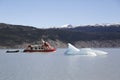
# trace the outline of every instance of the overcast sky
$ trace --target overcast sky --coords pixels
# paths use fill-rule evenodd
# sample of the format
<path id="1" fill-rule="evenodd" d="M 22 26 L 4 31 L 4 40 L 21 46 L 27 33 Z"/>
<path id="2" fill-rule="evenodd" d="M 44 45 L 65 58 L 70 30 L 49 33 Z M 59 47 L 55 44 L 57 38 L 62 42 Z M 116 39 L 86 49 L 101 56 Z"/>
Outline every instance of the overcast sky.
<path id="1" fill-rule="evenodd" d="M 61 26 L 65 24 L 80 25 L 89 24 L 93 24 L 110 23 L 116 23 L 120 22 L 120 0 L 0 0 L 0 23 L 16 24 L 21 25 L 27 25 L 37 27 L 46 27 Z"/>

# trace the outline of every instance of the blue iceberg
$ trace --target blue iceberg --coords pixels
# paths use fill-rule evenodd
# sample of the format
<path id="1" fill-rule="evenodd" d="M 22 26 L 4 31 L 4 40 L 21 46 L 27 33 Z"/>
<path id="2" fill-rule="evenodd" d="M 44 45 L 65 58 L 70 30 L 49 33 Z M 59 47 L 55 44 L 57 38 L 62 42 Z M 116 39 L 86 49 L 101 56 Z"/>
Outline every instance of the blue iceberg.
<path id="1" fill-rule="evenodd" d="M 68 47 L 65 53 L 65 54 L 72 55 L 89 55 L 91 56 L 104 55 L 108 53 L 100 50 L 99 50 L 88 48 L 83 48 L 79 49 L 72 45 L 73 44 L 68 43 Z"/>

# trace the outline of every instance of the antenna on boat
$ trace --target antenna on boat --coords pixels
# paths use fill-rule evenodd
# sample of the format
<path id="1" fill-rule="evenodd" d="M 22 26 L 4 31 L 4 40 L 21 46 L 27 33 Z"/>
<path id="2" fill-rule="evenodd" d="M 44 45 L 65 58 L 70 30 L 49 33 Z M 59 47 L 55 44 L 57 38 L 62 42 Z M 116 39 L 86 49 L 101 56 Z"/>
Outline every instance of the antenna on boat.
<path id="1" fill-rule="evenodd" d="M 45 42 L 42 38 L 41 40 L 43 44 Z"/>

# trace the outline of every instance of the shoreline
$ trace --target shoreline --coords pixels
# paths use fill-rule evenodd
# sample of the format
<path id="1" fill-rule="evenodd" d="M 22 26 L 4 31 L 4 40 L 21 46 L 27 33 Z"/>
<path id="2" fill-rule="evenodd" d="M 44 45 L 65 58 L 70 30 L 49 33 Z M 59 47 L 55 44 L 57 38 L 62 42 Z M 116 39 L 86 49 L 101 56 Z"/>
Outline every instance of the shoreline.
<path id="1" fill-rule="evenodd" d="M 73 42 L 70 44 L 72 44 L 78 48 L 119 48 L 120 46 L 119 42 L 120 44 L 120 40 L 92 40 L 90 41 L 79 41 Z M 55 41 L 51 40 L 47 40 L 53 47 L 58 48 L 67 48 L 67 42 L 66 43 L 58 40 Z M 36 44 L 34 43 L 39 44 L 39 40 L 38 42 L 30 43 L 25 43 L 13 46 L 12 45 L 10 46 L 0 46 L 0 49 L 5 49 L 12 48 L 14 49 L 17 48 L 15 49 L 19 48 L 23 49 L 27 47 L 27 45 L 32 44 Z M 68 42 L 69 43 L 71 42 Z"/>

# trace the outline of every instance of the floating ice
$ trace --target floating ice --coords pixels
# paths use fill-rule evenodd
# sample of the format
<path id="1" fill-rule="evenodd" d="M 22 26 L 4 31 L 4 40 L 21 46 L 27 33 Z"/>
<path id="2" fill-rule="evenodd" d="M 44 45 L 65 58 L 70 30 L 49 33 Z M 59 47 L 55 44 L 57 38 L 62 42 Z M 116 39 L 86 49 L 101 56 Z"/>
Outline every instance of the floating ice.
<path id="1" fill-rule="evenodd" d="M 65 53 L 65 54 L 74 55 L 89 55 L 91 56 L 104 55 L 108 53 L 100 50 L 97 50 L 89 48 L 84 48 L 78 49 L 72 45 L 73 44 L 68 43 L 68 48 Z"/>

